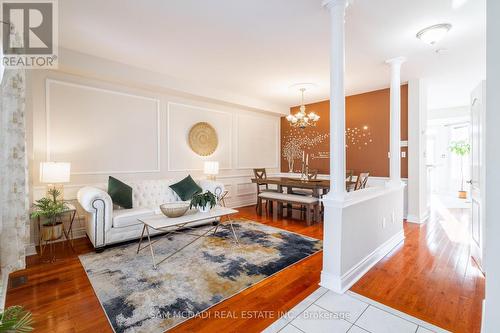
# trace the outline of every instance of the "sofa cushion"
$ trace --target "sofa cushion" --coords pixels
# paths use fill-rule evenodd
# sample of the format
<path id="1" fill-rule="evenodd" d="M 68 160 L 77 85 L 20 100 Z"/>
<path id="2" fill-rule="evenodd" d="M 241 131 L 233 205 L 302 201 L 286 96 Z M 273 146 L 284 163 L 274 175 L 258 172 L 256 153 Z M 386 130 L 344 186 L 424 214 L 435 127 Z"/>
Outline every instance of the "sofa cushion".
<path id="1" fill-rule="evenodd" d="M 113 211 L 113 228 L 122 228 L 134 225 L 141 224 L 138 218 L 149 216 L 155 214 L 155 210 L 151 208 L 134 208 L 130 209 L 119 209 Z"/>
<path id="2" fill-rule="evenodd" d="M 190 175 L 187 176 L 187 177 L 177 183 L 170 185 L 170 189 L 171 187 L 177 194 L 181 199 L 182 201 L 186 201 L 191 200 L 194 195 L 198 193 L 202 192 L 202 188 L 194 181 Z"/>
<path id="3" fill-rule="evenodd" d="M 110 176 L 108 180 L 108 193 L 111 198 L 113 203 L 119 206 L 124 208 L 129 209 L 133 207 L 132 202 L 132 187 L 126 184 L 115 178 Z"/>
<path id="4" fill-rule="evenodd" d="M 136 182 L 131 182 L 130 185 L 133 189 L 133 207 L 136 208 L 142 207 L 143 208 L 154 208 L 159 210 L 159 206 L 164 203 L 179 201 L 180 200 L 176 193 L 169 187 L 175 181 L 171 180 L 164 179 L 160 180 L 148 180 Z"/>

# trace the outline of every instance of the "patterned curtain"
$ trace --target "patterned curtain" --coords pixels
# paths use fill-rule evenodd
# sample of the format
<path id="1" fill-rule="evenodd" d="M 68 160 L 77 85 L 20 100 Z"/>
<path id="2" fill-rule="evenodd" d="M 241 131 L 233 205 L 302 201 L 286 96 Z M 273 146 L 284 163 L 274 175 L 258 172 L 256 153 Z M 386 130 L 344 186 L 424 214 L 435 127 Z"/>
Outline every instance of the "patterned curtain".
<path id="1" fill-rule="evenodd" d="M 0 266 L 3 274 L 25 267 L 25 246 L 29 237 L 29 214 L 28 179 L 25 128 L 25 70 L 6 69 L 0 88 Z"/>

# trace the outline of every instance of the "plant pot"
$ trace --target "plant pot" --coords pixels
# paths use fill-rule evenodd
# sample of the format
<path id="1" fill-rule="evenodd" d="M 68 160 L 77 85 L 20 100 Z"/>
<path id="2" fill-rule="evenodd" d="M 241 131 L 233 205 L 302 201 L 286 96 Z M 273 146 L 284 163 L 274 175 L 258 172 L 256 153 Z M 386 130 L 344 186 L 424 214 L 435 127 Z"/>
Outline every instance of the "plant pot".
<path id="1" fill-rule="evenodd" d="M 53 224 L 42 225 L 41 230 L 41 240 L 44 241 L 51 241 L 56 240 L 61 238 L 63 234 L 63 226 L 61 222 L 57 222 L 56 224 L 52 225 Z"/>
<path id="2" fill-rule="evenodd" d="M 458 193 L 458 197 L 461 199 L 467 199 L 467 191 L 459 191 Z"/>
<path id="3" fill-rule="evenodd" d="M 211 209 L 210 204 L 208 204 L 204 206 L 199 206 L 197 207 L 199 211 L 199 212 L 204 213 L 206 213 L 210 211 Z"/>

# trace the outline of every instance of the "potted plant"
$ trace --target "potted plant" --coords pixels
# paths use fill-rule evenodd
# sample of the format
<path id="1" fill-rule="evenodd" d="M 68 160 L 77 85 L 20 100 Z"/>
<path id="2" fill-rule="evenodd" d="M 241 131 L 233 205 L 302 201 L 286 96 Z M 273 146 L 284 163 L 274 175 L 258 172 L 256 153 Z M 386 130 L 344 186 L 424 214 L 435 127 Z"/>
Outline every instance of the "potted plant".
<path id="1" fill-rule="evenodd" d="M 33 331 L 32 324 L 32 315 L 30 312 L 26 311 L 20 306 L 12 306 L 7 308 L 4 312 L 0 312 L 0 332 L 29 332 Z"/>
<path id="2" fill-rule="evenodd" d="M 464 156 L 468 155 L 470 152 L 470 148 L 471 150 L 470 144 L 465 141 L 461 140 L 463 141 L 456 141 L 451 143 L 450 148 L 449 146 L 450 151 L 459 156 L 461 160 L 460 164 L 461 180 L 461 185 L 460 190 L 458 196 L 461 199 L 466 199 L 467 197 L 467 191 L 464 190 L 464 177 L 463 170 Z"/>
<path id="3" fill-rule="evenodd" d="M 216 204 L 216 199 L 215 195 L 211 192 L 207 191 L 202 193 L 196 194 L 192 197 L 190 204 L 190 208 L 197 208 L 200 212 L 204 213 L 210 211 Z"/>
<path id="4" fill-rule="evenodd" d="M 68 208 L 63 201 L 58 200 L 58 198 L 62 193 L 58 190 L 54 188 L 48 191 L 49 197 L 45 197 L 36 201 L 34 204 L 34 209 L 31 214 L 31 218 L 45 218 L 42 224 L 40 232 L 42 241 L 50 241 L 59 239 L 62 236 L 63 230 L 62 222 L 56 218 Z"/>

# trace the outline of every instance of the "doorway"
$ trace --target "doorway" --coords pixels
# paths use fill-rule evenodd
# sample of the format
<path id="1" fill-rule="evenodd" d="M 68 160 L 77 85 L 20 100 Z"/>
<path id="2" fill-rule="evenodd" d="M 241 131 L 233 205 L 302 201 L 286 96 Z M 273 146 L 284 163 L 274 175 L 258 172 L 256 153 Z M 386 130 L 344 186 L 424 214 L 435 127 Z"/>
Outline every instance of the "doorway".
<path id="1" fill-rule="evenodd" d="M 471 166 L 470 150 L 471 134 L 470 107 L 465 107 L 436 111 L 433 116 L 433 110 L 429 110 L 429 119 L 427 125 L 427 161 L 429 173 L 429 191 L 431 195 L 431 215 L 440 225 L 450 241 L 468 246 L 470 242 L 472 204 L 470 192 Z M 462 156 L 459 148 L 467 150 Z M 460 197 L 460 191 L 466 194 Z"/>

